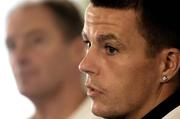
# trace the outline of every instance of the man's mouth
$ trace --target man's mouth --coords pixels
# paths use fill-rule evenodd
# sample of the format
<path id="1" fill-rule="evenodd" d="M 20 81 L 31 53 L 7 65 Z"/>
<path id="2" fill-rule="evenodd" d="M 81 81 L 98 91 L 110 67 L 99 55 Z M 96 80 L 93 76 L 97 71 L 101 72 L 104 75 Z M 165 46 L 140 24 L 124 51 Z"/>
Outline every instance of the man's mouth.
<path id="1" fill-rule="evenodd" d="M 91 97 L 96 97 L 102 94 L 104 93 L 99 89 L 93 86 L 89 85 L 87 85 L 87 95 Z"/>

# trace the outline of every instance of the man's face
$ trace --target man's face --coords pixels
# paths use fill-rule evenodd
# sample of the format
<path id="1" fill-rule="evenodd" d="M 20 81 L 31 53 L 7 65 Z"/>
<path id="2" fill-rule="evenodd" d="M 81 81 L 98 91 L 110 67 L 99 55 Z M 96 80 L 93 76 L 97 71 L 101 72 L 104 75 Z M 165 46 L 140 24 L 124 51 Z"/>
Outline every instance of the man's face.
<path id="1" fill-rule="evenodd" d="M 68 71 L 70 71 L 71 62 L 70 61 L 68 45 L 64 43 L 64 37 L 62 33 L 58 27 L 52 14 L 49 10 L 43 7 L 37 6 L 39 7 L 34 7 L 15 11 L 9 18 L 7 26 L 7 45 L 9 52 L 10 56 L 10 60 L 16 80 L 19 89 L 21 93 L 29 97 L 37 97 L 37 96 L 41 97 L 45 95 L 56 93 L 65 83 L 68 77 Z"/>
<path id="2" fill-rule="evenodd" d="M 137 113 L 141 111 L 145 106 L 149 107 L 150 103 L 154 103 L 151 98 L 154 96 L 158 86 L 160 77 L 160 67 L 159 69 L 160 61 L 160 56 L 153 58 L 148 58 L 146 54 L 147 50 L 147 45 L 145 40 L 140 34 L 138 30 L 136 15 L 135 11 L 131 10 L 121 10 L 96 7 L 89 5 L 86 12 L 85 17 L 85 22 L 83 32 L 84 41 L 86 45 L 87 49 L 86 54 L 79 66 L 80 70 L 87 73 L 87 77 L 86 84 L 87 88 L 87 93 L 93 100 L 92 111 L 97 115 L 104 117 L 109 117 L 133 115 L 133 113 Z M 154 102 L 157 99 L 153 99 Z"/>

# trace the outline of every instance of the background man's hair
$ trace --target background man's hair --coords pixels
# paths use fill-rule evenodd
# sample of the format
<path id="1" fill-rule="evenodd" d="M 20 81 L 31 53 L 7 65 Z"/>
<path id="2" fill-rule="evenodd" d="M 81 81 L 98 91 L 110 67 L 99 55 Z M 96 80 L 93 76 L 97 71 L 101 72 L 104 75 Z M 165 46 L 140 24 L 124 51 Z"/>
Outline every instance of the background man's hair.
<path id="1" fill-rule="evenodd" d="M 44 9 L 48 9 L 52 14 L 54 18 L 58 28 L 62 31 L 65 37 L 65 41 L 68 42 L 70 42 L 77 38 L 75 37 L 81 36 L 83 25 L 83 20 L 78 8 L 71 2 L 70 1 L 62 0 L 61 1 L 57 0 L 45 0 L 41 1 L 37 1 L 39 2 L 33 1 L 24 2 L 18 6 L 14 9 L 12 11 L 10 14 L 10 15 L 14 13 L 13 12 L 19 9 L 21 10 L 26 9 L 32 9 L 30 8 L 41 6 L 46 8 Z M 46 19 L 41 19 L 44 20 Z"/>
<path id="2" fill-rule="evenodd" d="M 65 35 L 70 41 L 74 39 L 75 37 L 80 36 L 81 36 L 81 34 L 83 26 L 83 21 L 81 15 L 79 11 L 75 5 L 69 1 L 59 1 L 49 0 L 45 0 L 47 1 L 43 1 L 41 4 L 49 9 L 54 15 L 58 24 L 59 24 L 61 30 L 62 29 L 64 31 Z M 62 27 L 63 26 L 65 27 Z"/>
<path id="3" fill-rule="evenodd" d="M 180 49 L 180 43 L 178 42 L 179 38 L 179 25 L 180 19 L 179 21 L 180 14 L 178 13 L 180 6 L 179 8 L 178 0 L 171 0 L 173 1 L 165 0 L 90 0 L 93 5 L 97 7 L 101 7 L 117 9 L 133 9 L 137 12 L 138 16 L 139 26 L 139 30 L 146 40 L 149 46 L 148 50 L 148 55 L 151 56 L 156 56 L 156 54 L 160 52 L 163 48 L 167 48 L 171 47 L 175 48 Z"/>

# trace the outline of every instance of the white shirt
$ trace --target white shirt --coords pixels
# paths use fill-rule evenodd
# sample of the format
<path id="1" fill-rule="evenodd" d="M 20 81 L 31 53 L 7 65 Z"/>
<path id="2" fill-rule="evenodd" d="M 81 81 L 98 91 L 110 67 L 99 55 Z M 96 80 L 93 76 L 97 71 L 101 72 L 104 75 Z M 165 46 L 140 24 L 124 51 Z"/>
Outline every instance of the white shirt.
<path id="1" fill-rule="evenodd" d="M 180 106 L 179 106 L 173 110 L 167 114 L 167 115 L 162 118 L 165 119 L 180 119 Z"/>

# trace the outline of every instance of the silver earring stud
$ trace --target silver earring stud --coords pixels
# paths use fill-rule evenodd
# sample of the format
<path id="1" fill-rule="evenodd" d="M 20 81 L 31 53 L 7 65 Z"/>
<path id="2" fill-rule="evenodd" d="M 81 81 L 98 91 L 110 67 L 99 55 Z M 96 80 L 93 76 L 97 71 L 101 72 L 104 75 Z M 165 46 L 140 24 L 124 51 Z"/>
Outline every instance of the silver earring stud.
<path id="1" fill-rule="evenodd" d="M 162 80 L 164 81 L 168 80 L 168 77 L 165 75 L 163 75 Z"/>

